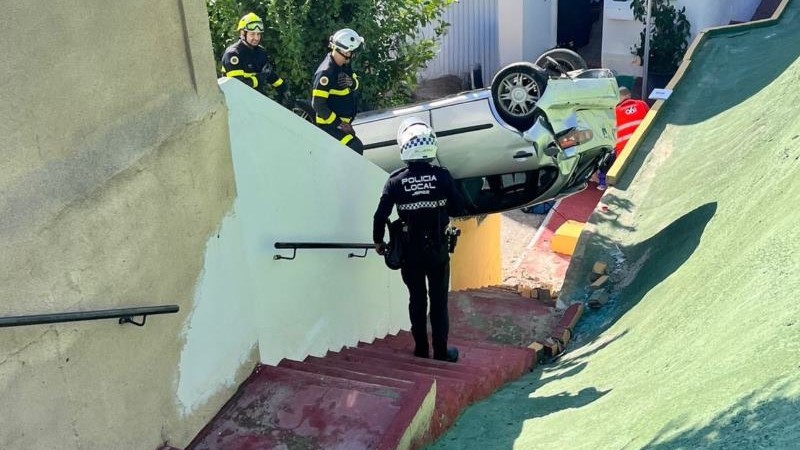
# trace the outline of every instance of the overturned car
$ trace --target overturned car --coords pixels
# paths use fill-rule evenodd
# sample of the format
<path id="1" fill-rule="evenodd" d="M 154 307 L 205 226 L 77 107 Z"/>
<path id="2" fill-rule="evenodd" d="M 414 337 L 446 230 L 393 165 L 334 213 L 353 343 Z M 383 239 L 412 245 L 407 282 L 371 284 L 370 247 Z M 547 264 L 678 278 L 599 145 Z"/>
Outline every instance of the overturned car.
<path id="1" fill-rule="evenodd" d="M 403 166 L 395 139 L 398 127 L 405 118 L 417 117 L 427 121 L 434 129 L 439 140 L 438 164 L 448 168 L 463 194 L 469 215 L 492 213 L 544 202 L 584 190 L 593 172 L 609 160 L 616 139 L 614 108 L 618 101 L 618 87 L 613 73 L 606 69 L 587 69 L 584 61 L 575 53 L 568 50 L 556 49 L 545 53 L 534 63 L 517 63 L 504 67 L 494 76 L 491 87 L 462 93 L 429 102 L 403 107 L 359 114 L 353 123 L 356 133 L 364 144 L 364 156 L 388 172 Z"/>

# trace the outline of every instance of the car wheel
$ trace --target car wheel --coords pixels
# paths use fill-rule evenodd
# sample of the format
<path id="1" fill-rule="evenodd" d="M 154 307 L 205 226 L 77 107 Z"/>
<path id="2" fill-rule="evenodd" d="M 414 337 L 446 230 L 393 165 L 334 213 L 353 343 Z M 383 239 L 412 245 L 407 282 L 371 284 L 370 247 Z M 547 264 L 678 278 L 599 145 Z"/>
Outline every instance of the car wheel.
<path id="1" fill-rule="evenodd" d="M 537 114 L 536 103 L 543 93 L 546 86 L 546 76 L 541 69 L 531 63 L 516 63 L 505 67 L 498 72 L 493 79 L 491 87 L 492 99 L 497 110 L 503 120 L 520 131 L 525 131 L 533 124 Z"/>
<path id="2" fill-rule="evenodd" d="M 305 100 L 296 100 L 294 107 L 293 106 L 292 111 L 303 119 L 313 124 L 315 123 L 315 113 L 309 101 Z"/>
<path id="3" fill-rule="evenodd" d="M 536 60 L 535 65 L 545 70 L 549 76 L 558 77 L 571 71 L 578 70 L 584 70 L 588 68 L 586 61 L 577 53 L 569 49 L 557 48 L 548 51 L 544 53 Z"/>

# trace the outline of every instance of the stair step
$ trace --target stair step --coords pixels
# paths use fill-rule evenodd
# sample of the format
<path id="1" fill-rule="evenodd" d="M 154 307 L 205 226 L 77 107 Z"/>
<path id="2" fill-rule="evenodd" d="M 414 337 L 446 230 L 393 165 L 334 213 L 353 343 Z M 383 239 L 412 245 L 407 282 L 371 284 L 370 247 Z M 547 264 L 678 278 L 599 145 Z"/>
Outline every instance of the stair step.
<path id="1" fill-rule="evenodd" d="M 437 378 L 443 378 L 461 381 L 465 383 L 465 393 L 467 401 L 472 402 L 482 397 L 481 392 L 487 390 L 481 380 L 479 375 L 458 370 L 458 368 L 447 368 L 432 364 L 433 360 L 427 360 L 419 358 L 404 360 L 393 358 L 391 354 L 376 352 L 360 352 L 355 349 L 343 349 L 340 353 L 330 353 L 326 358 L 339 359 L 354 362 L 361 362 L 395 368 L 412 372 L 429 374 Z"/>
<path id="2" fill-rule="evenodd" d="M 452 424 L 463 409 L 472 403 L 467 394 L 469 383 L 464 380 L 424 373 L 414 370 L 410 370 L 393 367 L 370 360 L 366 361 L 327 357 L 323 358 L 310 357 L 306 360 L 318 360 L 335 367 L 349 368 L 356 371 L 391 377 L 398 377 L 408 379 L 421 378 L 436 382 L 436 404 L 430 432 L 431 436 L 438 437 L 441 432 Z"/>
<path id="3" fill-rule="evenodd" d="M 249 448 L 278 448 L 288 442 L 296 442 L 311 448 L 338 448 L 369 449 L 377 447 L 382 437 L 401 411 L 405 398 L 405 389 L 279 367 L 259 366 L 233 397 L 187 448 L 187 450 L 229 450 Z"/>
<path id="4" fill-rule="evenodd" d="M 280 367 L 312 373 L 354 380 L 379 385 L 383 385 L 406 390 L 411 390 L 415 389 L 417 383 L 413 380 L 407 380 L 364 373 L 348 369 L 335 367 L 326 364 L 324 359 L 320 361 L 305 361 L 301 362 L 283 359 L 277 366 Z"/>
<path id="5" fill-rule="evenodd" d="M 460 356 L 458 364 L 464 363 L 469 367 L 476 365 L 489 369 L 489 376 L 498 378 L 497 383 L 501 385 L 520 376 L 528 371 L 533 367 L 535 354 L 532 350 L 492 344 L 487 344 L 471 341 L 451 338 L 449 343 L 459 348 Z M 372 344 L 359 345 L 359 348 L 371 347 L 388 349 L 398 355 L 409 356 L 413 347 L 413 340 L 409 334 L 405 336 L 396 336 L 378 341 Z"/>
<path id="6" fill-rule="evenodd" d="M 470 380 L 477 380 L 482 389 L 478 394 L 481 397 L 488 395 L 504 382 L 500 372 L 501 368 L 490 362 L 487 364 L 485 360 L 476 360 L 476 352 L 472 352 L 469 348 L 460 349 L 459 359 L 457 363 L 446 362 L 416 357 L 405 352 L 399 352 L 394 349 L 387 347 L 383 349 L 371 348 L 346 349 L 341 353 L 352 352 L 391 361 L 417 365 L 421 367 L 439 369 L 458 374 L 468 374 Z"/>
<path id="7" fill-rule="evenodd" d="M 555 325 L 553 309 L 526 298 L 509 298 L 507 294 L 482 291 L 452 293 L 449 300 L 450 323 L 450 335 L 464 339 L 522 347 L 526 347 L 533 341 L 547 337 Z M 506 297 L 498 299 L 497 294 Z"/>
<path id="8" fill-rule="evenodd" d="M 396 449 L 401 445 L 401 441 L 405 439 L 410 442 L 421 442 L 424 438 L 425 429 L 419 430 L 418 423 L 430 423 L 432 411 L 425 408 L 426 399 L 431 395 L 435 395 L 433 379 L 419 377 L 409 380 L 370 374 L 347 368 L 336 367 L 329 364 L 326 359 L 313 361 L 307 360 L 302 362 L 287 360 L 282 360 L 278 366 L 301 371 L 349 379 L 398 388 L 406 391 L 405 400 L 393 421 L 385 431 L 376 449 Z M 416 433 L 413 435 L 405 436 L 407 433 Z M 431 402 L 435 402 L 435 398 Z"/>

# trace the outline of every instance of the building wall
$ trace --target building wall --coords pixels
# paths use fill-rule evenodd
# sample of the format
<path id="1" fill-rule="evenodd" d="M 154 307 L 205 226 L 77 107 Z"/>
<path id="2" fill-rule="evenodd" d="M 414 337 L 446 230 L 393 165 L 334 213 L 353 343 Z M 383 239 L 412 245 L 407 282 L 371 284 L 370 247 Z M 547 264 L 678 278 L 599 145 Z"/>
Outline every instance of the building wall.
<path id="1" fill-rule="evenodd" d="M 9 2 L 0 16 L 0 64 L 5 72 L 0 83 L 0 258 L 0 316 L 6 316 L 174 304 L 181 306 L 179 314 L 149 317 L 142 328 L 109 320 L 0 329 L 0 449 L 152 449 L 169 437 L 184 439 L 192 435 L 231 393 L 235 385 L 212 394 L 213 400 L 185 418 L 176 403 L 179 358 L 184 344 L 183 323 L 191 310 L 195 285 L 203 266 L 206 241 L 216 232 L 235 195 L 225 105 L 216 84 L 206 12 L 203 2 L 126 2 L 109 7 L 106 2 L 92 0 L 76 3 L 50 2 L 45 15 L 37 2 Z M 233 367 L 234 377 L 245 375 Z"/>
<path id="2" fill-rule="evenodd" d="M 236 81 L 228 81 L 224 98 L 217 83 L 204 2 L 121 3 L 110 9 L 103 3 L 92 0 L 78 4 L 48 4 L 47 32 L 31 39 L 30 18 L 40 17 L 42 8 L 19 1 L 0 16 L 0 37 L 11 44 L 0 49 L 0 61 L 7 75 L 0 80 L 0 161 L 0 317 L 173 304 L 180 306 L 179 314 L 150 316 L 143 328 L 107 320 L 0 329 L 0 446 L 3 450 L 74 449 L 153 449 L 165 442 L 184 447 L 228 399 L 258 361 L 273 364 L 284 357 L 297 359 L 407 328 L 407 297 L 398 273 L 387 270 L 373 252 L 366 259 L 347 259 L 347 251 L 300 251 L 295 261 L 273 261 L 276 240 L 371 242 L 371 218 L 387 174 L 281 107 Z"/>
<path id="3" fill-rule="evenodd" d="M 556 46 L 557 0 L 526 1 L 522 0 L 470 0 L 453 3 L 445 13 L 444 19 L 451 24 L 446 35 L 443 39 L 438 54 L 419 75 L 424 79 L 431 79 L 446 75 L 456 75 L 468 82 L 470 73 L 475 64 L 480 64 L 483 70 L 484 83 L 487 87 L 495 73 L 507 64 L 520 61 L 534 61 L 542 52 Z M 430 36 L 430 28 L 424 31 Z"/>
<path id="4" fill-rule="evenodd" d="M 603 23 L 602 65 L 615 70 L 622 75 L 628 75 L 641 76 L 642 68 L 634 62 L 632 51 L 634 44 L 638 43 L 644 25 L 634 19 L 630 7 L 630 0 L 605 0 Z M 686 7 L 686 15 L 691 24 L 691 36 L 690 41 L 701 31 L 705 28 L 729 24 L 731 20 L 745 21 L 749 20 L 761 0 L 707 0 L 702 2 L 685 0 L 674 0 L 675 7 Z"/>
<path id="5" fill-rule="evenodd" d="M 500 51 L 500 67 L 514 62 L 523 61 L 533 62 L 540 54 L 556 45 L 557 17 L 557 0 L 536 1 L 512 0 L 505 0 L 498 5 L 499 19 L 501 23 L 499 39 Z"/>

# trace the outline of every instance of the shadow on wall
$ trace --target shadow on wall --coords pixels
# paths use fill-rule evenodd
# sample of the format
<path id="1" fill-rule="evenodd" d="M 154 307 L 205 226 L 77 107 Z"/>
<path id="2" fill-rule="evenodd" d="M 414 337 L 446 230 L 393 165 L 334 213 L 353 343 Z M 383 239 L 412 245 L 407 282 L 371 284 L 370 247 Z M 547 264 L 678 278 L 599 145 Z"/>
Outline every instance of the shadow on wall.
<path id="1" fill-rule="evenodd" d="M 570 366 L 566 371 L 561 363 L 555 369 L 551 366 L 537 368 L 534 372 L 508 385 L 493 395 L 492 399 L 486 403 L 476 405 L 470 408 L 480 408 L 489 413 L 480 419 L 480 426 L 472 426 L 474 416 L 462 424 L 463 415 L 451 430 L 426 450 L 502 449 L 513 449 L 516 439 L 523 434 L 522 429 L 526 421 L 543 417 L 571 409 L 579 409 L 589 405 L 609 393 L 611 389 L 603 391 L 593 387 L 586 387 L 575 393 L 563 392 L 548 396 L 536 397 L 535 393 L 543 386 L 551 382 L 578 374 L 585 368 L 587 362 Z M 501 405 L 502 412 L 492 413 L 492 404 Z M 531 395 L 519 395 L 524 392 Z"/>
<path id="2" fill-rule="evenodd" d="M 679 448 L 694 449 L 698 448 L 715 449 L 796 448 L 800 439 L 800 425 L 797 420 L 800 409 L 800 399 L 791 397 L 788 384 L 784 383 L 781 387 L 773 392 L 765 393 L 761 391 L 743 398 L 727 410 L 720 414 L 706 426 L 685 430 L 686 425 L 673 421 L 655 434 L 659 436 L 677 435 L 671 438 L 648 443 L 641 448 L 653 450 L 669 450 Z"/>
<path id="3" fill-rule="evenodd" d="M 698 246 L 706 227 L 717 211 L 717 202 L 712 202 L 701 206 L 679 218 L 648 239 L 631 246 L 620 247 L 606 237 L 597 235 L 593 237 L 593 245 L 623 261 L 621 273 L 614 275 L 622 278 L 619 285 L 624 286 L 620 291 L 611 293 L 613 300 L 594 314 L 585 315 L 576 328 L 576 344 L 582 345 L 596 338 L 613 325 L 621 317 L 640 302 L 648 292 L 680 268 L 692 255 Z"/>

